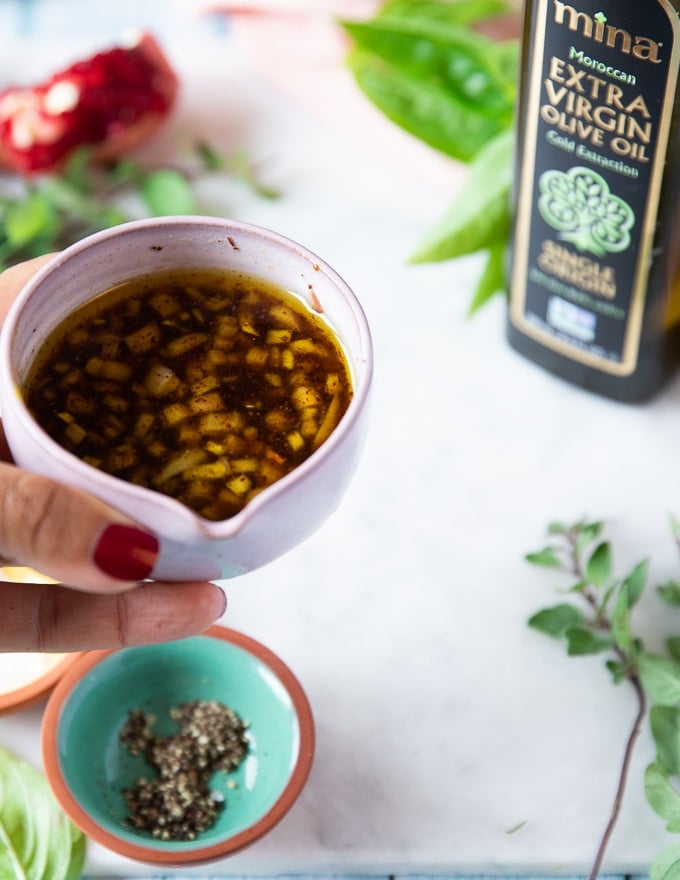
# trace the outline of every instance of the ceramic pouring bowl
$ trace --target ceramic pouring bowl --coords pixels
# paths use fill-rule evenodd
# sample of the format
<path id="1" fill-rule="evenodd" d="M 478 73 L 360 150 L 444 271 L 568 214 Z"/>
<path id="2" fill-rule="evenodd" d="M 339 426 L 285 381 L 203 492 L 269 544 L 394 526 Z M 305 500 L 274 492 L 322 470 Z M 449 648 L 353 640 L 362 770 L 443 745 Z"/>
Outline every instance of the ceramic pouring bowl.
<path id="1" fill-rule="evenodd" d="M 225 219 L 192 216 L 155 218 L 123 224 L 88 237 L 57 255 L 28 282 L 10 309 L 0 340 L 0 404 L 7 441 L 18 465 L 91 492 L 153 531 L 160 541 L 160 555 L 151 577 L 166 580 L 229 578 L 260 567 L 288 551 L 313 533 L 336 508 L 353 475 L 364 440 L 372 372 L 372 344 L 366 317 L 352 290 L 330 266 L 300 245 L 269 230 Z M 205 520 L 174 499 L 111 476 L 84 463 L 55 442 L 37 424 L 24 403 L 21 390 L 38 349 L 56 326 L 78 307 L 115 284 L 156 271 L 187 267 L 223 268 L 261 278 L 294 293 L 323 314 L 341 342 L 351 369 L 354 395 L 348 409 L 328 439 L 301 465 L 255 497 L 235 516 L 219 522 Z"/>

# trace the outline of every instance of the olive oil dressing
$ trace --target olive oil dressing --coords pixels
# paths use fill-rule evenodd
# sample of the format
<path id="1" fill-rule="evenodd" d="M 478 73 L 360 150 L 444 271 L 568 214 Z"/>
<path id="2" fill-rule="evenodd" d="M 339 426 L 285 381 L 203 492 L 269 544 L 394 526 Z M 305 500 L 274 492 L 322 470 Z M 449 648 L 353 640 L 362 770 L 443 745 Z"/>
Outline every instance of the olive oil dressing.
<path id="1" fill-rule="evenodd" d="M 680 63 L 680 0 L 526 0 L 518 110 L 513 231 L 509 276 L 508 338 L 512 347 L 565 379 L 611 398 L 632 402 L 649 399 L 672 374 L 680 361 L 680 153 L 678 78 Z"/>

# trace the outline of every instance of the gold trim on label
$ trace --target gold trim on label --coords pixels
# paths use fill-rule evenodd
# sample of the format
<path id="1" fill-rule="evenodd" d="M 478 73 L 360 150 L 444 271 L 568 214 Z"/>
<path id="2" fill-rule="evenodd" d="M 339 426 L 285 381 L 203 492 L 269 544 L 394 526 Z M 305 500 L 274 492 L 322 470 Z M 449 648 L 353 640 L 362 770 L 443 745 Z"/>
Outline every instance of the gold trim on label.
<path id="1" fill-rule="evenodd" d="M 633 373 L 637 365 L 646 294 L 646 284 L 650 268 L 657 213 L 663 180 L 663 172 L 670 133 L 671 121 L 680 62 L 680 18 L 669 0 L 657 0 L 668 18 L 673 31 L 673 46 L 669 63 L 662 112 L 657 122 L 658 133 L 639 244 L 621 362 L 614 362 L 559 339 L 527 320 L 525 316 L 526 295 L 529 270 L 529 252 L 533 210 L 533 197 L 543 74 L 543 63 L 549 0 L 538 0 L 530 64 L 529 83 L 520 185 L 516 209 L 513 264 L 509 316 L 513 324 L 521 331 L 541 344 L 571 359 L 613 375 L 627 376 Z"/>

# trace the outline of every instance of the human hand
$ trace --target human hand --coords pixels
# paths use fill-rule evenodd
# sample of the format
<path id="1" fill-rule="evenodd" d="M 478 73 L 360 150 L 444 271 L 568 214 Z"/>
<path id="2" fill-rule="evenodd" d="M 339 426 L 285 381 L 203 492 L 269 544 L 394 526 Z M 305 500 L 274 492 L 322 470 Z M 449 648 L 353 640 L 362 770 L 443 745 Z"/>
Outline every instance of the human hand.
<path id="1" fill-rule="evenodd" d="M 159 544 L 151 533 L 93 496 L 14 466 L 0 422 L 0 564 L 29 566 L 60 583 L 16 583 L 0 580 L 0 651 L 74 651 L 158 642 L 201 633 L 224 612 L 227 603 L 222 589 L 208 582 L 172 583 L 144 580 L 152 570 Z M 0 327 L 17 292 L 49 256 L 27 261 L 0 274 Z"/>

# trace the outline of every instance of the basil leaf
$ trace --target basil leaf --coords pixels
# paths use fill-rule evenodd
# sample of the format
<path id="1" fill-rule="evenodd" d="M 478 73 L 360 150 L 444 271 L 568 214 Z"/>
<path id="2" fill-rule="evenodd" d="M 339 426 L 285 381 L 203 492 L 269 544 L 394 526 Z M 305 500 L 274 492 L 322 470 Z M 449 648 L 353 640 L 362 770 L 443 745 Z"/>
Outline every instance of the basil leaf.
<path id="1" fill-rule="evenodd" d="M 113 189 L 119 188 L 128 184 L 135 186 L 144 174 L 138 163 L 128 158 L 120 158 L 114 163 L 106 168 L 104 175 L 106 183 Z"/>
<path id="2" fill-rule="evenodd" d="M 502 237 L 493 245 L 489 249 L 486 265 L 479 280 L 468 309 L 468 315 L 471 316 L 484 305 L 496 294 L 505 292 L 505 274 L 506 256 L 508 244 L 506 237 Z"/>
<path id="3" fill-rule="evenodd" d="M 608 637 L 599 635 L 584 627 L 570 627 L 565 633 L 568 645 L 567 652 L 569 656 L 582 656 L 598 654 L 611 649 L 613 646 L 613 640 Z"/>
<path id="4" fill-rule="evenodd" d="M 499 131 L 499 126 L 494 120 L 483 116 L 465 105 L 453 94 L 444 92 L 415 76 L 400 72 L 398 67 L 364 51 L 354 50 L 348 58 L 348 64 L 360 88 L 387 118 L 408 132 L 439 151 L 456 159 L 467 162 Z"/>
<path id="5" fill-rule="evenodd" d="M 514 76 L 510 81 L 504 73 L 504 65 L 497 60 L 497 47 L 501 45 L 466 28 L 414 19 L 394 19 L 388 18 L 362 22 L 347 22 L 343 25 L 358 47 L 396 66 L 402 73 L 414 76 L 445 94 L 454 95 L 480 115 L 497 118 L 499 129 L 510 122 L 514 108 L 516 86 Z"/>
<path id="6" fill-rule="evenodd" d="M 24 200 L 16 200 L 7 205 L 4 215 L 4 232 L 8 242 L 12 247 L 21 247 L 46 234 L 55 234 L 57 226 L 57 218 L 55 212 L 47 199 L 36 192 L 30 192 Z"/>
<path id="7" fill-rule="evenodd" d="M 653 706 L 650 711 L 650 724 L 657 751 L 657 761 L 668 774 L 676 776 L 680 775 L 680 709 L 673 706 Z"/>
<path id="8" fill-rule="evenodd" d="M 652 701 L 658 705 L 674 707 L 680 702 L 680 662 L 664 656 L 645 653 L 638 658 L 638 669 L 643 686 Z"/>
<path id="9" fill-rule="evenodd" d="M 553 547 L 548 546 L 536 552 L 526 554 L 525 560 L 533 565 L 549 568 L 560 568 L 562 565 L 561 559 Z"/>
<path id="10" fill-rule="evenodd" d="M 604 664 L 610 673 L 614 684 L 620 684 L 630 675 L 630 668 L 629 664 L 620 662 L 613 660 L 609 660 Z"/>
<path id="11" fill-rule="evenodd" d="M 655 860 L 649 871 L 649 880 L 676 880 L 680 874 L 680 844 L 676 843 L 664 849 L 661 853 Z"/>
<path id="12" fill-rule="evenodd" d="M 666 641 L 666 645 L 668 649 L 670 655 L 674 660 L 680 661 L 680 636 L 670 636 Z"/>
<path id="13" fill-rule="evenodd" d="M 680 797 L 671 784 L 667 774 L 662 768 L 655 764 L 651 764 L 646 769 L 644 781 L 645 795 L 648 802 L 656 814 L 676 827 L 680 821 Z"/>
<path id="14" fill-rule="evenodd" d="M 0 877 L 7 880 L 78 880 L 84 866 L 86 838 L 63 814 L 55 800 L 42 773 L 0 746 Z"/>
<path id="15" fill-rule="evenodd" d="M 485 18 L 499 14 L 508 10 L 508 4 L 501 0 L 459 0 L 455 2 L 448 0 L 389 0 L 381 8 L 377 17 L 383 19 L 403 16 L 411 20 L 443 23 L 447 24 L 468 25 Z"/>
<path id="16" fill-rule="evenodd" d="M 81 223 L 90 225 L 95 228 L 102 228 L 124 222 L 127 218 L 123 212 L 113 205 L 101 202 L 85 193 L 79 185 L 75 186 L 67 180 L 56 177 L 48 177 L 41 182 L 41 193 L 57 210 L 75 218 Z"/>
<path id="17" fill-rule="evenodd" d="M 512 130 L 505 130 L 484 147 L 470 164 L 468 173 L 459 193 L 450 208 L 420 244 L 410 258 L 412 263 L 441 261 L 468 254 L 496 245 L 500 239 L 508 240 L 510 195 L 512 180 L 512 157 L 514 149 L 514 138 Z"/>
<path id="18" fill-rule="evenodd" d="M 643 560 L 635 566 L 623 583 L 627 590 L 628 594 L 629 607 L 632 608 L 639 600 L 642 595 L 647 580 L 649 567 L 649 560 Z"/>
<path id="19" fill-rule="evenodd" d="M 178 214 L 178 215 L 195 213 L 196 205 L 190 185 L 184 176 L 179 172 L 172 169 L 161 169 L 147 174 L 139 184 L 139 191 L 149 210 L 156 216 Z"/>
<path id="20" fill-rule="evenodd" d="M 87 147 L 82 147 L 75 150 L 73 154 L 69 157 L 64 167 L 61 175 L 66 182 L 82 193 L 88 195 L 92 193 L 92 182 L 90 178 L 89 169 L 92 158 L 92 149 Z"/>
<path id="21" fill-rule="evenodd" d="M 611 630 L 616 646 L 625 652 L 630 651 L 633 646 L 633 640 L 630 622 L 630 609 L 631 605 L 629 595 L 629 591 L 625 582 L 621 587 L 617 595 L 612 614 L 611 623 Z"/>
<path id="22" fill-rule="evenodd" d="M 225 169 L 226 164 L 224 158 L 212 145 L 205 141 L 200 140 L 195 144 L 198 157 L 202 163 L 204 168 L 209 171 L 220 171 Z"/>
<path id="23" fill-rule="evenodd" d="M 377 19 L 382 23 L 385 19 L 411 28 L 415 27 L 423 33 L 444 39 L 456 45 L 462 34 L 475 42 L 476 49 L 481 48 L 484 59 L 483 64 L 493 70 L 493 75 L 498 78 L 499 87 L 505 91 L 507 99 L 514 102 L 517 87 L 520 53 L 520 43 L 518 39 L 498 41 L 466 29 L 475 23 L 509 10 L 509 5 L 493 0 L 460 0 L 452 3 L 448 0 L 395 0 L 393 4 L 388 4 L 379 11 Z"/>
<path id="24" fill-rule="evenodd" d="M 582 522 L 574 525 L 571 529 L 577 533 L 576 550 L 579 554 L 583 553 L 588 545 L 597 539 L 602 532 L 603 526 L 603 522 L 596 522 L 590 523 Z"/>
<path id="25" fill-rule="evenodd" d="M 670 606 L 680 606 L 680 582 L 673 579 L 656 588 L 660 597 Z"/>
<path id="26" fill-rule="evenodd" d="M 359 86 L 373 103 L 392 121 L 441 152 L 467 163 L 495 136 L 511 125 L 516 91 L 516 50 L 475 33 L 466 28 L 431 20 L 426 16 L 410 18 L 385 17 L 366 22 L 342 22 L 356 47 L 348 54 L 347 63 Z M 515 62 L 508 64 L 509 53 L 515 51 Z"/>
<path id="27" fill-rule="evenodd" d="M 583 614 L 572 605 L 564 603 L 538 612 L 529 619 L 528 625 L 533 628 L 551 636 L 560 637 L 564 635 L 567 630 L 579 625 L 583 620 Z"/>
<path id="28" fill-rule="evenodd" d="M 589 582 L 599 587 L 604 586 L 611 576 L 612 572 L 612 566 L 611 547 L 608 542 L 601 542 L 595 549 L 586 564 L 586 576 Z"/>

